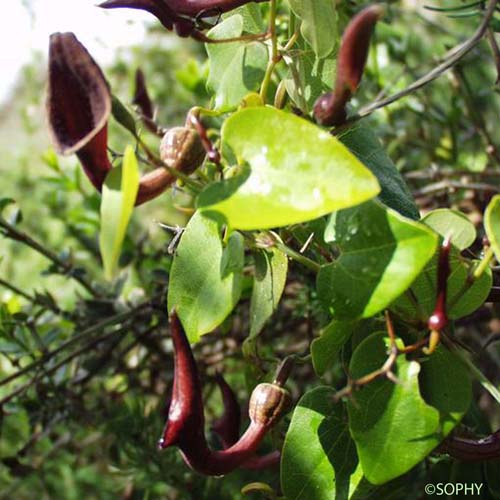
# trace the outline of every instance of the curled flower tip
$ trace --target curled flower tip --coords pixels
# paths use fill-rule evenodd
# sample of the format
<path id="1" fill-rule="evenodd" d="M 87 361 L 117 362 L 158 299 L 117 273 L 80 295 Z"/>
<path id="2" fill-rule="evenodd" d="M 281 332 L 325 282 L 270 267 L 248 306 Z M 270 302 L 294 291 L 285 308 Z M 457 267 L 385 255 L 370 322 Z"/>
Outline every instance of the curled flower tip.
<path id="1" fill-rule="evenodd" d="M 49 80 L 46 104 L 50 136 L 57 151 L 65 155 L 76 153 L 88 177 L 95 187 L 100 190 L 107 174 L 111 167 L 107 153 L 107 125 L 111 110 L 111 93 L 103 73 L 85 48 L 77 39 L 73 33 L 55 33 L 50 36 L 49 53 Z"/>
<path id="2" fill-rule="evenodd" d="M 135 76 L 135 90 L 133 100 L 132 102 L 138 107 L 143 117 L 150 119 L 153 119 L 154 115 L 154 108 L 147 89 L 144 73 L 141 69 L 137 69 Z"/>
<path id="3" fill-rule="evenodd" d="M 218 435 L 224 448 L 228 448 L 238 441 L 241 421 L 241 409 L 235 394 L 232 389 L 221 374 L 217 373 L 215 380 L 220 390 L 222 397 L 224 412 L 222 416 L 213 422 L 211 426 L 213 431 Z"/>
<path id="4" fill-rule="evenodd" d="M 337 65 L 337 73 L 334 91 L 320 97 L 314 107 L 314 116 L 319 123 L 326 126 L 335 126 L 344 123 L 346 119 L 346 112 L 345 107 L 359 86 L 367 60 L 370 41 L 377 21 L 384 15 L 385 10 L 382 5 L 374 4 L 360 11 L 349 23 L 344 32 L 339 50 Z"/>
<path id="5" fill-rule="evenodd" d="M 177 17 L 167 4 L 162 0 L 107 0 L 97 5 L 100 7 L 106 9 L 123 8 L 127 8 L 147 11 L 158 19 L 167 30 L 173 30 L 174 21 Z"/>
<path id="6" fill-rule="evenodd" d="M 339 51 L 337 84 L 341 84 L 346 87 L 353 93 L 357 90 L 362 77 L 368 54 L 370 41 L 377 21 L 383 16 L 385 11 L 383 6 L 375 4 L 364 9 L 353 18 L 347 27 L 343 35 L 341 47 Z"/>

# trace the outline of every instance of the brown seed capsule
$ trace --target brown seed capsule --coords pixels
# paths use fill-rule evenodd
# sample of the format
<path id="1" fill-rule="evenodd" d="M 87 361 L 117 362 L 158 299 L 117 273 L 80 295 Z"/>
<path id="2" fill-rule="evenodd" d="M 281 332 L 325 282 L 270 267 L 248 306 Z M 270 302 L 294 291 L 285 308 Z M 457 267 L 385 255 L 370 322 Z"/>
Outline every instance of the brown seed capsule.
<path id="1" fill-rule="evenodd" d="M 168 130 L 161 141 L 160 150 L 160 155 L 163 162 L 168 166 L 182 172 L 187 175 L 191 174 L 203 163 L 206 153 L 204 146 L 198 133 L 193 129 L 186 127 L 175 127 Z"/>
<path id="2" fill-rule="evenodd" d="M 266 426 L 274 425 L 281 416 L 286 412 L 290 405 L 290 396 L 287 390 L 275 384 L 263 383 L 257 386 L 252 393 L 249 405 L 249 414 L 251 421 Z"/>

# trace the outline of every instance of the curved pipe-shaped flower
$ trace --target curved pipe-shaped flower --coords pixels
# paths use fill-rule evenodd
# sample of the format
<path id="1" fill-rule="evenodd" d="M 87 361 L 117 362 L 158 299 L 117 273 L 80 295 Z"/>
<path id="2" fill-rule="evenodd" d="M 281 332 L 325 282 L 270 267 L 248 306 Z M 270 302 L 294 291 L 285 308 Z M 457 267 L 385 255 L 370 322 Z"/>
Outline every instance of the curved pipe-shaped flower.
<path id="1" fill-rule="evenodd" d="M 158 444 L 160 450 L 174 445 L 180 449 L 186 463 L 194 470 L 202 474 L 220 476 L 228 473 L 239 467 L 252 458 L 268 431 L 277 421 L 288 404 L 288 393 L 281 386 L 270 384 L 261 384 L 253 391 L 249 406 L 250 424 L 243 436 L 233 445 L 223 451 L 214 451 L 209 448 L 204 433 L 205 422 L 204 417 L 201 386 L 195 361 L 188 340 L 178 317 L 174 311 L 170 318 L 172 336 L 174 347 L 174 384 L 168 419 L 161 439 Z"/>
<path id="2" fill-rule="evenodd" d="M 356 15 L 349 23 L 343 34 L 337 61 L 337 71 L 334 91 L 322 95 L 317 101 L 314 107 L 314 116 L 320 124 L 328 126 L 338 126 L 346 121 L 346 106 L 358 87 L 361 80 L 367 59 L 370 41 L 376 22 L 384 15 L 384 8 L 380 5 L 375 4 L 365 8 Z"/>

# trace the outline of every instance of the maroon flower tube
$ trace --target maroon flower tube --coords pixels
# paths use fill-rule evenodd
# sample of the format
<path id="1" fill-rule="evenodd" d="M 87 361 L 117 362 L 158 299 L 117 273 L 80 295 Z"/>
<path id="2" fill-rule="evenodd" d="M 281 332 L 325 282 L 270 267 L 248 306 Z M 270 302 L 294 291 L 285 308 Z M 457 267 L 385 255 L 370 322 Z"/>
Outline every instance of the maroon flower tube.
<path id="1" fill-rule="evenodd" d="M 479 461 L 500 459 L 500 430 L 497 430 L 495 433 L 480 439 L 467 438 L 453 435 L 447 438 L 440 446 L 437 451 L 444 452 L 457 459 L 463 461 Z"/>
<path id="2" fill-rule="evenodd" d="M 99 4 L 99 7 L 107 9 L 122 8 L 128 8 L 142 10 L 149 12 L 157 18 L 168 31 L 175 30 L 178 35 L 182 37 L 187 37 L 191 36 L 200 41 L 210 43 L 210 42 L 219 43 L 221 40 L 211 40 L 198 30 L 197 25 L 197 20 L 215 13 L 224 13 L 246 4 L 253 2 L 263 2 L 269 0 L 107 0 Z"/>
<path id="3" fill-rule="evenodd" d="M 87 176 L 99 193 L 106 177 L 112 167 L 107 150 L 107 129 L 112 107 L 111 91 L 102 71 L 83 45 L 77 39 L 73 33 L 56 33 L 50 36 L 49 57 L 49 79 L 46 106 L 50 136 L 57 151 L 64 155 L 76 154 Z M 166 168 L 159 167 L 141 177 L 135 205 L 140 205 L 161 195 L 177 178 Z M 184 153 L 185 160 L 174 165 L 174 169 L 180 165 L 189 174 L 200 165 L 204 158 L 197 150 L 197 156 Z M 187 165 L 190 160 L 196 163 Z M 199 149 L 203 149 L 200 141 Z M 198 144 L 193 140 L 194 147 Z"/>
<path id="4" fill-rule="evenodd" d="M 375 4 L 365 8 L 352 18 L 344 32 L 338 54 L 336 80 L 334 90 L 321 96 L 317 101 L 314 107 L 314 116 L 319 123 L 326 126 L 338 126 L 346 121 L 346 106 L 358 87 L 362 77 L 368 55 L 370 40 L 377 21 L 384 15 L 384 8 L 380 5 Z"/>
<path id="5" fill-rule="evenodd" d="M 439 331 L 444 329 L 448 325 L 447 304 L 447 283 L 450 272 L 450 266 L 449 262 L 451 247 L 451 240 L 447 237 L 443 242 L 441 246 L 438 260 L 437 275 L 437 293 L 435 309 L 428 321 L 428 327 L 430 330 Z"/>
<path id="6" fill-rule="evenodd" d="M 223 451 L 214 451 L 209 448 L 204 433 L 204 417 L 201 386 L 195 361 L 187 337 L 175 312 L 170 317 L 172 337 L 174 346 L 174 384 L 168 419 L 161 439 L 158 444 L 160 450 L 172 446 L 178 446 L 186 463 L 194 470 L 205 475 L 224 475 L 236 469 L 252 458 L 268 431 L 277 421 L 288 406 L 289 397 L 286 390 L 276 384 L 261 384 L 253 391 L 249 406 L 250 424 L 243 436 L 233 445 Z"/>
<path id="7" fill-rule="evenodd" d="M 100 191 L 105 178 L 111 167 L 107 152 L 107 125 L 111 110 L 111 93 L 103 73 L 85 48 L 77 39 L 73 33 L 56 33 L 50 36 L 49 61 L 49 83 L 46 103 L 50 135 L 57 151 L 65 156 L 76 153 L 87 175 L 94 186 Z"/>

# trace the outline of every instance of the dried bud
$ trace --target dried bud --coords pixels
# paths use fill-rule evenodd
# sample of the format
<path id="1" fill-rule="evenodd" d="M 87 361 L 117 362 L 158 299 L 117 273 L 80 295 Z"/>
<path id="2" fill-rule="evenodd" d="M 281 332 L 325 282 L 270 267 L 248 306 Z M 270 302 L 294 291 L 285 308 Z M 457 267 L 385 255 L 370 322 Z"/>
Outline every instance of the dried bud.
<path id="1" fill-rule="evenodd" d="M 96 188 L 100 190 L 107 174 L 111 167 L 107 154 L 107 124 L 111 111 L 111 93 L 103 73 L 85 48 L 77 39 L 73 33 L 56 33 L 50 36 L 49 59 L 49 79 L 47 99 L 46 103 L 50 135 L 57 151 L 65 155 L 76 153 L 87 175 Z"/>
<path id="2" fill-rule="evenodd" d="M 160 147 L 160 155 L 163 162 L 168 166 L 182 172 L 187 175 L 191 174 L 203 163 L 206 153 L 204 146 L 199 135 L 194 129 L 186 127 L 174 127 L 167 131 L 162 140 Z"/>
<path id="3" fill-rule="evenodd" d="M 275 384 L 263 383 L 257 386 L 252 393 L 249 405 L 249 414 L 251 421 L 267 427 L 274 425 L 285 412 L 289 409 L 291 400 L 289 393 L 286 389 Z"/>

